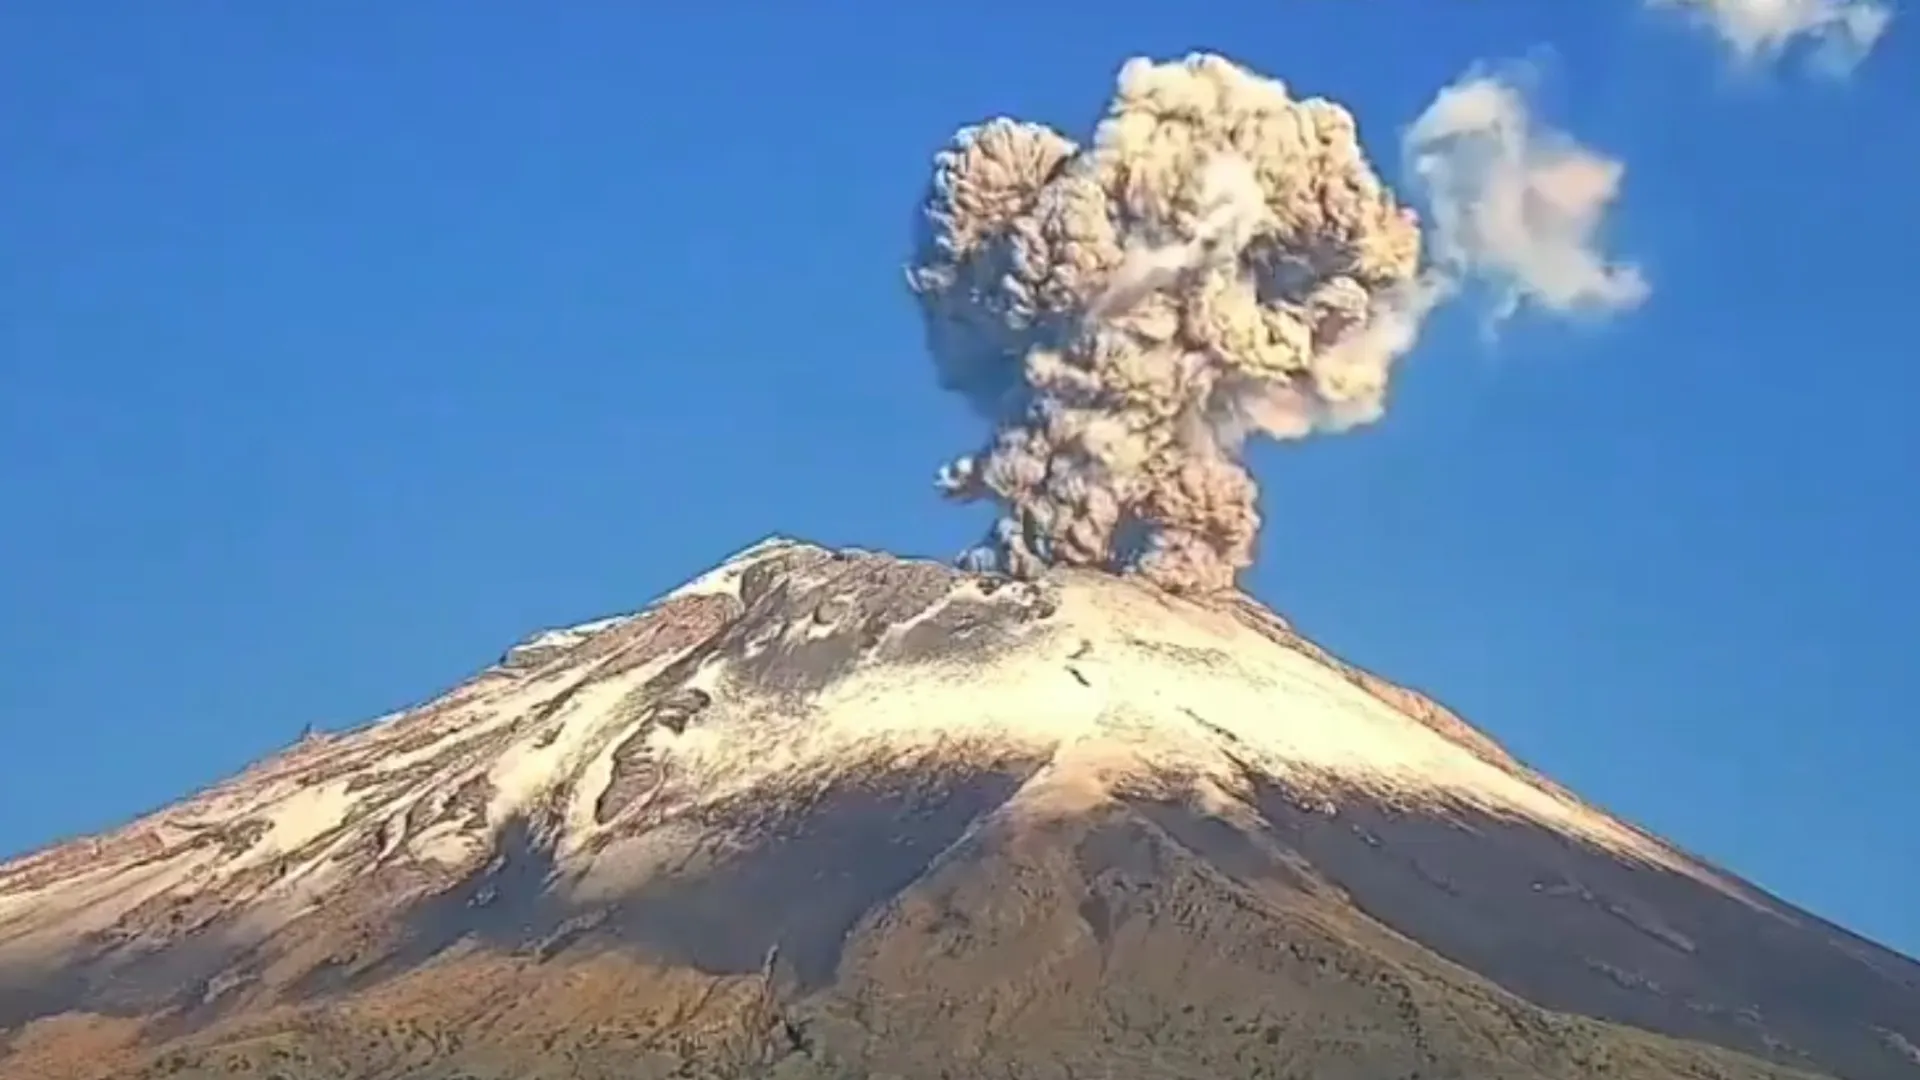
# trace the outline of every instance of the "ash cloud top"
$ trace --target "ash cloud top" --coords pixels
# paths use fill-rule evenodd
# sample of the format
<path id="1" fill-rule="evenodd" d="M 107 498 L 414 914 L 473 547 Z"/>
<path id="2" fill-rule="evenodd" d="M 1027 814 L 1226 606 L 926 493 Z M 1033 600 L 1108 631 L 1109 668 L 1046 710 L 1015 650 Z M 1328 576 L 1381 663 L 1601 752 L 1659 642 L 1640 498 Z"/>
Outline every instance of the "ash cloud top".
<path id="1" fill-rule="evenodd" d="M 1492 76 L 1474 76 L 1445 91 L 1404 136 L 1409 169 L 1432 208 L 1431 257 L 1423 267 L 1420 221 L 1379 178 L 1359 142 L 1354 116 L 1331 100 L 1293 97 L 1285 86 L 1210 54 L 1172 62 L 1128 61 L 1105 116 L 1085 147 L 1044 126 L 1002 118 L 961 130 L 936 158 L 908 280 L 919 301 L 941 386 L 963 396 L 992 428 L 985 446 L 947 466 L 939 484 L 950 498 L 993 500 L 1001 512 L 987 540 L 967 558 L 1021 576 L 1055 563 L 1139 574 L 1172 591 L 1226 590 L 1251 560 L 1260 520 L 1256 486 L 1239 453 L 1249 436 L 1294 439 L 1369 423 L 1384 412 L 1394 362 L 1416 343 L 1423 318 L 1470 279 L 1481 279 L 1503 296 L 1499 318 L 1526 304 L 1554 312 L 1631 307 L 1647 290 L 1637 273 L 1601 258 L 1594 239 L 1622 176 L 1619 165 L 1535 124 L 1518 89 Z"/>

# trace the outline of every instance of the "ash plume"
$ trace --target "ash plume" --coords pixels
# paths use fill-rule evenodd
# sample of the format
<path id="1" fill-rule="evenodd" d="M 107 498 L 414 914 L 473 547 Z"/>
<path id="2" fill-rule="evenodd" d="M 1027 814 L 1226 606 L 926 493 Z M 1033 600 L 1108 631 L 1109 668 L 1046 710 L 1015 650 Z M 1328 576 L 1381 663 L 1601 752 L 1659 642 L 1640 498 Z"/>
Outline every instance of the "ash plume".
<path id="1" fill-rule="evenodd" d="M 1139 573 L 1172 590 L 1225 589 L 1250 561 L 1259 521 L 1255 486 L 1237 451 L 1248 434 L 1293 438 L 1379 415 L 1391 355 L 1365 335 L 1374 307 L 1416 278 L 1419 230 L 1365 161 L 1350 113 L 1330 101 L 1292 99 L 1285 87 L 1211 55 L 1173 63 L 1127 62 L 1106 116 L 1084 149 L 1044 126 L 1001 119 L 963 130 L 939 156 L 909 280 L 928 320 L 928 337 L 943 387 L 964 395 L 997 428 L 989 446 L 946 467 L 940 485 L 954 499 L 993 498 L 1005 510 L 982 557 L 1017 575 L 1056 563 Z"/>
<path id="2" fill-rule="evenodd" d="M 993 500 L 1001 510 L 988 538 L 962 561 L 1025 577 L 1051 564 L 1138 574 L 1173 592 L 1228 590 L 1251 560 L 1260 523 L 1256 484 L 1240 457 L 1248 437 L 1293 440 L 1368 423 L 1383 415 L 1394 361 L 1414 346 L 1427 313 L 1476 277 L 1502 292 L 1501 318 L 1525 302 L 1553 311 L 1631 306 L 1646 291 L 1637 274 L 1599 259 L 1592 240 L 1620 179 L 1618 166 L 1532 124 L 1518 91 L 1489 76 L 1450 87 L 1407 132 L 1403 149 L 1433 212 L 1435 258 L 1423 269 L 1420 220 L 1375 175 L 1348 110 L 1323 98 L 1294 99 L 1285 86 L 1211 54 L 1196 54 L 1176 62 L 1128 61 L 1104 117 L 1085 147 L 1045 126 L 1001 118 L 961 130 L 936 157 L 908 279 L 920 305 L 941 386 L 966 398 L 993 430 L 987 445 L 942 469 L 938 487 L 953 500 Z"/>

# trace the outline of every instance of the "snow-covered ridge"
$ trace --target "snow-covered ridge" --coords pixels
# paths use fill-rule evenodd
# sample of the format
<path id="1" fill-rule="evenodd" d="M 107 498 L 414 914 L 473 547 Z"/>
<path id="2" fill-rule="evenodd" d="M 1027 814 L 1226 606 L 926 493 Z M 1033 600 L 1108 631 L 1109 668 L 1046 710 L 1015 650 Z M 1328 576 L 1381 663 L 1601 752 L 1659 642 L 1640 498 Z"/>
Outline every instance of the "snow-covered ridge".
<path id="1" fill-rule="evenodd" d="M 575 624 L 538 631 L 512 646 L 503 656 L 499 666 L 507 668 L 519 667 L 548 660 L 636 617 L 632 614 L 614 614 Z M 655 603 L 664 603 L 680 597 L 699 595 L 727 595 L 735 592 L 740 577 L 748 568 L 782 551 L 811 546 L 788 538 L 774 536 L 763 539 L 732 555 L 717 566 L 664 595 Z"/>
<path id="2" fill-rule="evenodd" d="M 356 731 L 308 739 L 224 783 L 126 827 L 0 865 L 0 959 L 56 955 L 81 940 L 135 945 L 240 923 L 262 932 L 367 889 L 402 897 L 443 888 L 488 862 L 509 823 L 524 823 L 553 851 L 562 880 L 590 890 L 626 888 L 716 842 L 714 823 L 765 817 L 738 810 L 800 798 L 839 778 L 885 776 L 1019 758 L 1039 769 L 1005 812 L 1054 813 L 1098 804 L 1123 787 L 1186 792 L 1228 816 L 1248 801 L 1247 771 L 1334 803 L 1353 795 L 1435 807 L 1466 805 L 1539 823 L 1629 858 L 1707 877 L 1692 861 L 1555 788 L 1432 717 L 1418 717 L 1308 644 L 1247 617 L 1246 603 L 1188 601 L 1105 575 L 1064 570 L 1038 582 L 1010 582 L 892 556 L 825 549 L 777 537 L 752 546 L 641 611 L 545 632 L 517 645 L 502 662 L 440 697 Z"/>
<path id="3" fill-rule="evenodd" d="M 504 657 L 503 665 L 513 667 L 537 656 L 545 656 L 572 648 L 592 636 L 628 620 L 632 616 L 611 616 L 572 626 L 541 631 L 510 648 Z"/>

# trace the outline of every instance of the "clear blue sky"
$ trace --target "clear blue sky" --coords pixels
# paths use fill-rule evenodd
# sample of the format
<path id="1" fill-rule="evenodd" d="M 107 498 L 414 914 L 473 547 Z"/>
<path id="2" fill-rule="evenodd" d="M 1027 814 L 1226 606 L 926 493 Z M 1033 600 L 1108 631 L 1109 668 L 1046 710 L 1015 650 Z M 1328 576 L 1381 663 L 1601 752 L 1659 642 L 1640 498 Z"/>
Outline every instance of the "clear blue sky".
<path id="1" fill-rule="evenodd" d="M 1602 803 L 1816 910 L 1912 953 L 1920 952 L 1920 668 L 1914 254 L 1920 227 L 1920 42 L 1901 21 L 1849 86 L 1795 74 L 1735 81 L 1708 39 L 1625 0 L 1049 4 L 707 3 L 670 16 L 673 5 L 456 3 L 98 4 L 27 0 L 0 10 L 0 851 L 119 823 L 290 741 L 306 723 L 346 727 L 450 685 L 531 629 L 630 608 L 769 531 L 944 557 L 974 540 L 984 519 L 933 499 L 931 472 L 976 435 L 966 410 L 934 388 L 900 270 L 930 155 L 957 125 L 1002 112 L 1084 131 L 1124 57 L 1210 47 L 1353 108 L 1377 160 L 1390 165 L 1399 128 L 1474 60 L 1544 53 L 1546 114 L 1629 165 L 1611 247 L 1642 262 L 1656 289 L 1646 308 L 1604 327 L 1522 323 L 1489 351 L 1465 312 L 1443 320 L 1407 366 L 1386 422 L 1355 435 L 1256 455 L 1270 522 L 1251 587 L 1340 653 L 1439 695 L 1530 760 Z"/>

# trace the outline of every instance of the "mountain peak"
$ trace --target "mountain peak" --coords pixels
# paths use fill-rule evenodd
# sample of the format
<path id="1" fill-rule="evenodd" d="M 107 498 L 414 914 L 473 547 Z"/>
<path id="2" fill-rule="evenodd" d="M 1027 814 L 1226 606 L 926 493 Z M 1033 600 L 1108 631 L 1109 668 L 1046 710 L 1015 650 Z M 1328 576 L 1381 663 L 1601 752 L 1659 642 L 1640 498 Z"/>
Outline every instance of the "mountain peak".
<path id="1" fill-rule="evenodd" d="M 223 783 L 117 830 L 0 865 L 0 1025 L 73 1012 L 216 1018 L 387 983 L 465 943 L 510 940 L 541 955 L 602 932 L 715 974 L 775 976 L 817 991 L 840 971 L 855 927 L 968 851 L 1152 811 L 1156 837 L 1271 882 L 1326 874 L 1290 846 L 1335 829 L 1345 861 L 1393 847 L 1397 821 L 1432 822 L 1432 844 L 1480 833 L 1537 837 L 1596 865 L 1687 884 L 1696 903 L 1859 953 L 1876 977 L 1911 978 L 1909 968 L 1588 805 L 1525 767 L 1440 705 L 1334 658 L 1248 596 L 1178 597 L 1134 579 L 1064 568 L 1027 581 L 968 572 L 944 564 L 769 537 L 638 611 L 539 633 L 448 693 L 353 731 L 304 740 Z M 1660 952 L 1698 953 L 1698 931 L 1596 890 L 1591 873 L 1530 868 L 1527 901 L 1583 895 Z M 1356 884 L 1300 885 L 1321 904 Z M 763 906 L 793 890 L 825 890 L 822 898 Z"/>

